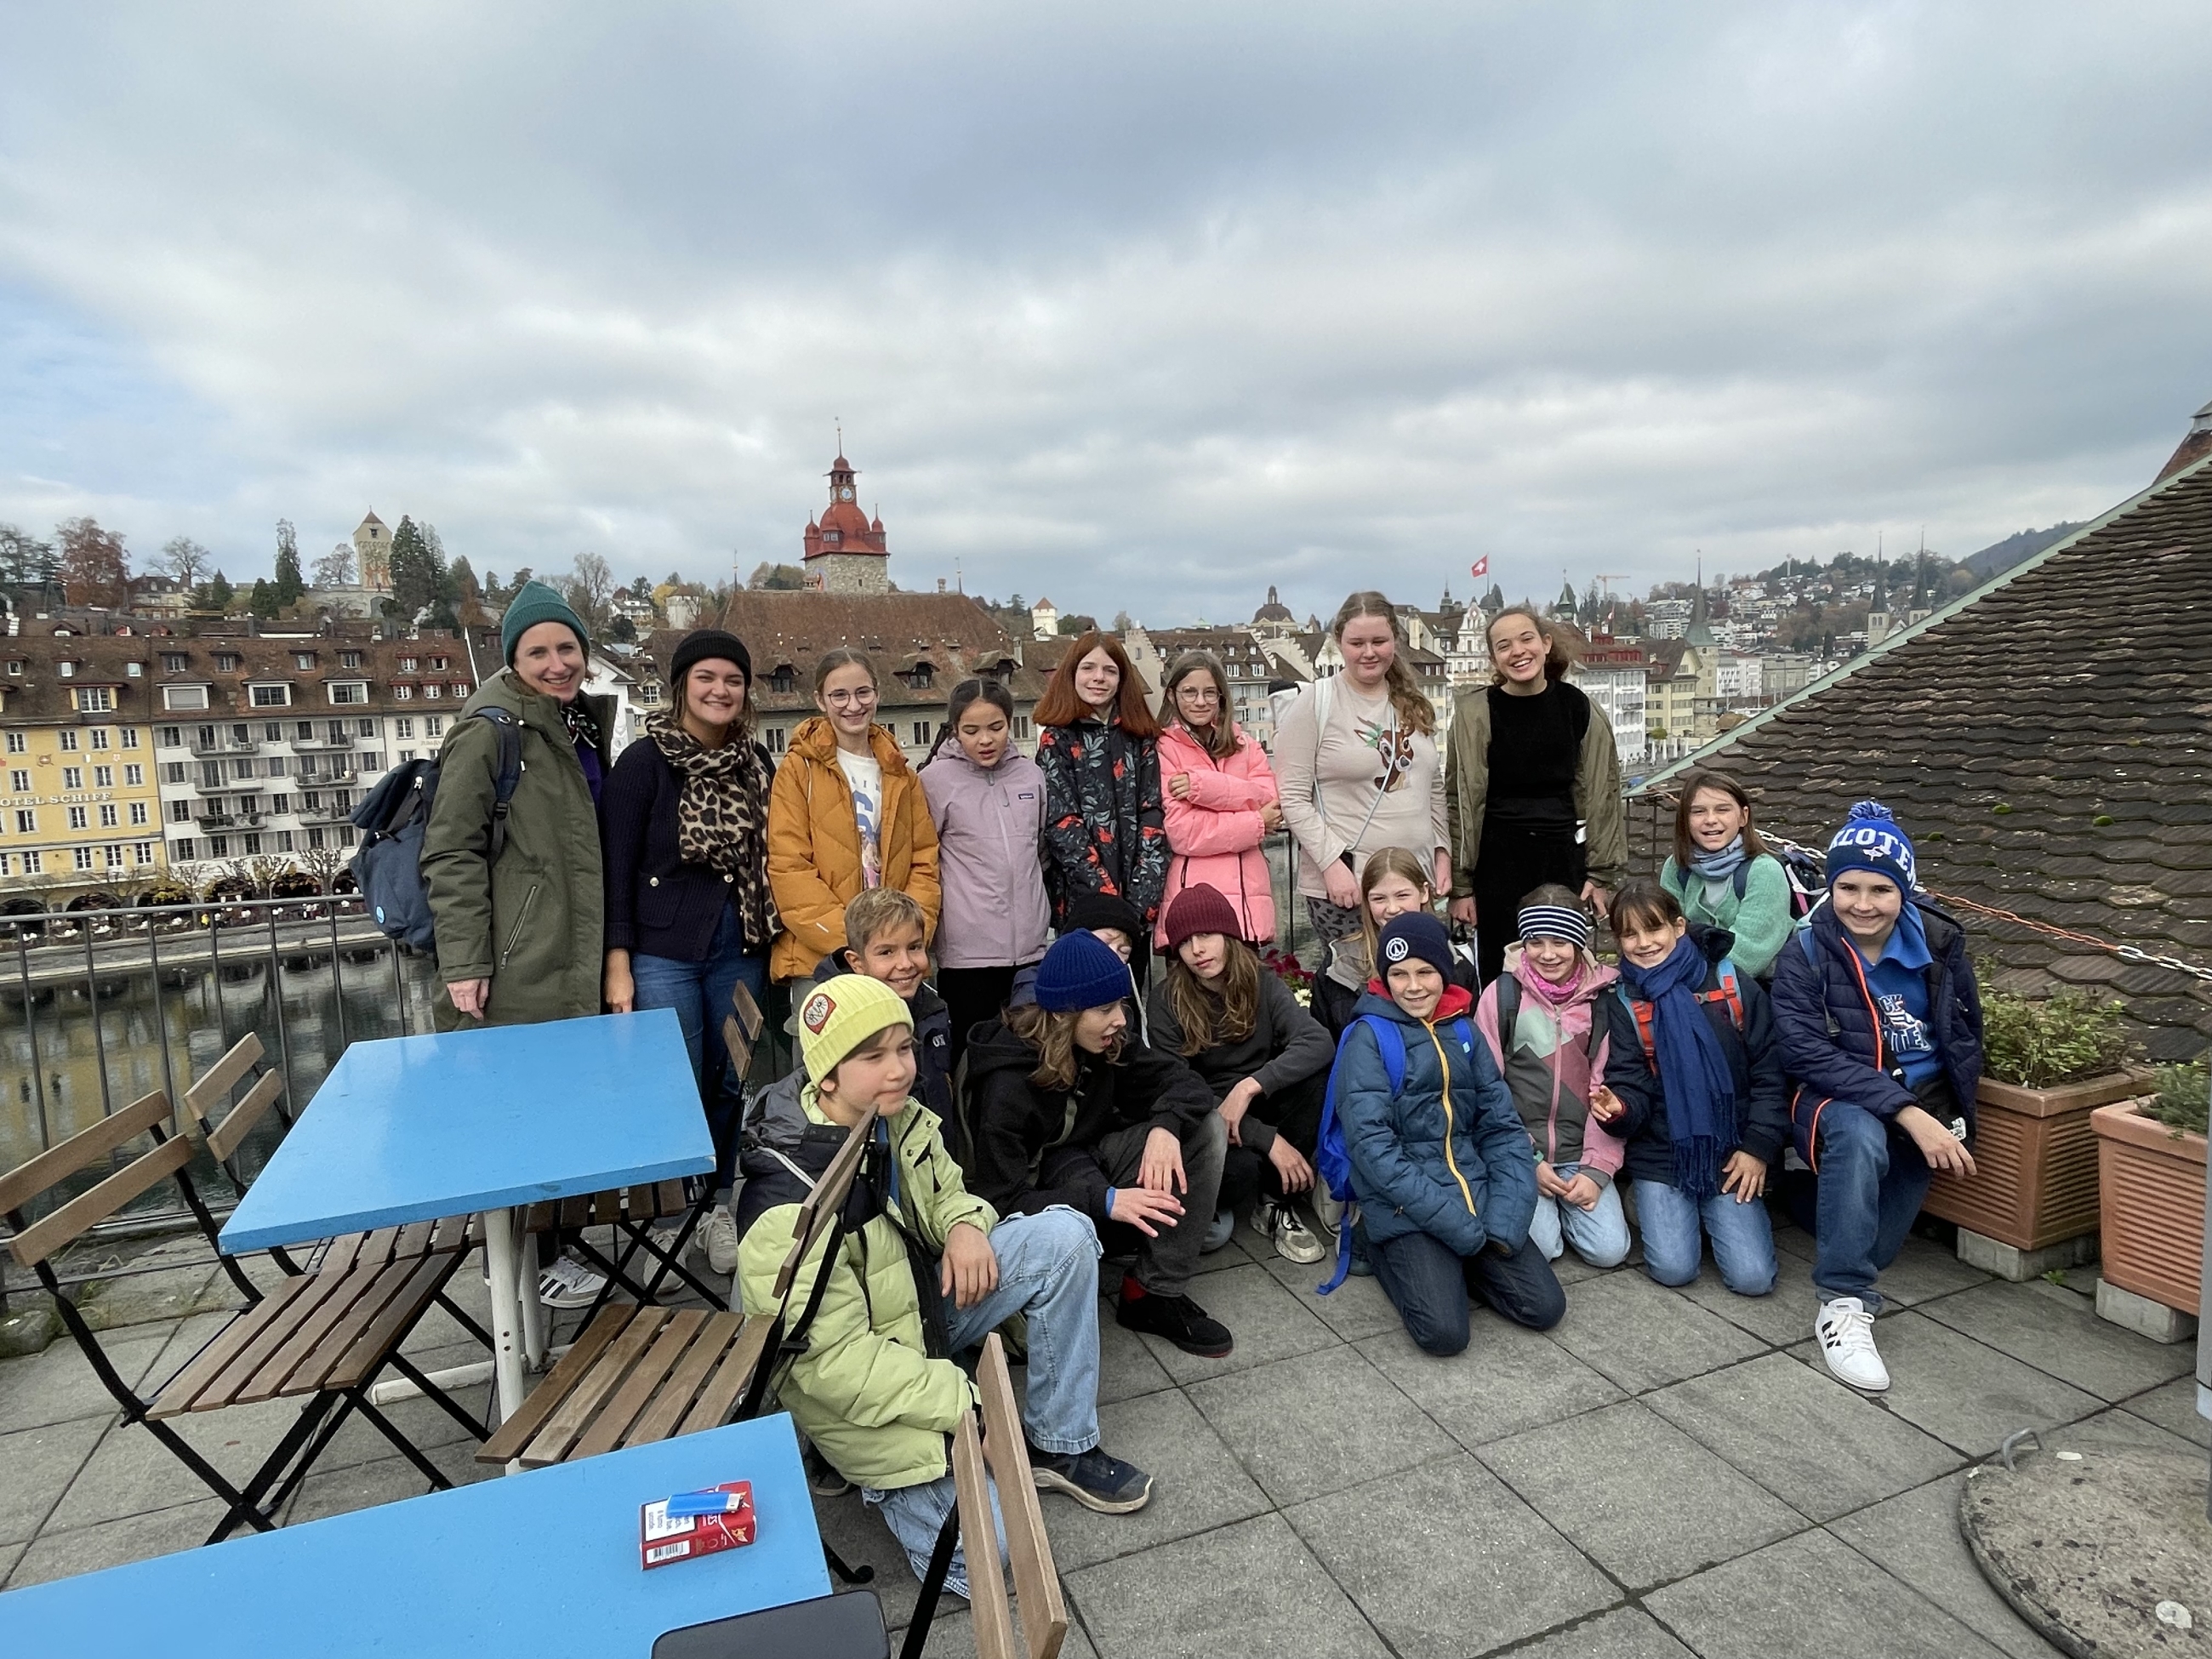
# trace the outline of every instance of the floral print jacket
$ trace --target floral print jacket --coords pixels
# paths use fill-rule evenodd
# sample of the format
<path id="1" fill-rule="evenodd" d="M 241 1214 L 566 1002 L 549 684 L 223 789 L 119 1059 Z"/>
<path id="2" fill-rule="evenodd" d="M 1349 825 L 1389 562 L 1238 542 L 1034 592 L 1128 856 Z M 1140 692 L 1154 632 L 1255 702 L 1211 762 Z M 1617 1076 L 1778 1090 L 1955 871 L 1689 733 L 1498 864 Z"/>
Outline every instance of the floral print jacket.
<path id="1" fill-rule="evenodd" d="M 1036 758 L 1047 783 L 1047 837 L 1052 861 L 1048 875 L 1056 921 L 1064 917 L 1070 901 L 1088 893 L 1101 893 L 1121 898 L 1140 911 L 1148 927 L 1157 921 L 1169 859 L 1156 740 L 1128 738 L 1119 724 L 1087 717 L 1066 726 L 1042 727 Z"/>

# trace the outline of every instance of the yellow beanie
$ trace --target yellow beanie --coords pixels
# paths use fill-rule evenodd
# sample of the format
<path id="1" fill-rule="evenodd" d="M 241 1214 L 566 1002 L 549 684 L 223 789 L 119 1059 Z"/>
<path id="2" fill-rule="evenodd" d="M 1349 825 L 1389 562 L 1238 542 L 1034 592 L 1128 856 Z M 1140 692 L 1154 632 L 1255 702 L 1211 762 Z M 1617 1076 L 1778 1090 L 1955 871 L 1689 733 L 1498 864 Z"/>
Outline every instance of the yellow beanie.
<path id="1" fill-rule="evenodd" d="M 842 975 L 826 981 L 807 993 L 799 1005 L 799 1021 L 802 1054 L 809 1078 L 819 1084 L 839 1063 L 882 1030 L 895 1024 L 912 1025 L 912 1014 L 905 1001 L 885 982 L 860 975 Z"/>

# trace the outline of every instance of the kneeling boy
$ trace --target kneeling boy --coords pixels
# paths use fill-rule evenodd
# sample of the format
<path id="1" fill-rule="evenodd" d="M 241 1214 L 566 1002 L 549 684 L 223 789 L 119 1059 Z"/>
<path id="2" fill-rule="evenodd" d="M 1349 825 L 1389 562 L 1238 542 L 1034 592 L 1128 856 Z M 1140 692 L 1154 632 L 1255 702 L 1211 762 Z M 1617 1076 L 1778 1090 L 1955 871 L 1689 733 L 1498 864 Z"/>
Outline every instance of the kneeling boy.
<path id="1" fill-rule="evenodd" d="M 811 1082 L 797 1096 L 801 1122 L 756 1121 L 744 1156 L 739 1275 L 744 1305 L 757 1313 L 775 1305 L 774 1280 L 793 1243 L 798 1210 L 852 1125 L 879 1111 L 873 1146 L 846 1203 L 847 1228 L 805 1346 L 780 1386 L 780 1401 L 818 1451 L 881 1512 L 920 1578 L 956 1498 L 945 1439 L 975 1401 L 971 1382 L 952 1358 L 1017 1314 L 1026 1316 L 1029 1361 L 1024 1422 L 1036 1484 L 1104 1512 L 1131 1512 L 1150 1498 L 1150 1475 L 1098 1449 L 1097 1242 L 1086 1217 L 1064 1207 L 1000 1220 L 988 1204 L 969 1194 L 941 1139 L 938 1117 L 910 1097 L 916 1071 L 911 1015 L 894 989 L 873 978 L 842 975 L 808 990 L 800 1005 L 800 1036 Z M 821 1269 L 828 1235 L 793 1280 L 791 1306 L 802 1307 Z M 966 1563 L 956 1555 L 947 1587 L 967 1595 Z"/>

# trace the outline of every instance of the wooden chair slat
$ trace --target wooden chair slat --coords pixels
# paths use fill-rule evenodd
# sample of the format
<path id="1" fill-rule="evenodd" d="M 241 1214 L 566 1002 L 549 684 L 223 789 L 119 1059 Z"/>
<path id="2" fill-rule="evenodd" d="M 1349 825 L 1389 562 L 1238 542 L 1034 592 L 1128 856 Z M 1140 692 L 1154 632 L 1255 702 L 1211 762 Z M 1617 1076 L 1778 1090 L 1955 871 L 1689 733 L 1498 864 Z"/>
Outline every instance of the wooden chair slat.
<path id="1" fill-rule="evenodd" d="M 369 1236 L 362 1231 L 337 1236 L 330 1241 L 317 1270 L 323 1273 L 343 1273 L 351 1270 L 360 1261 L 362 1250 Z"/>
<path id="2" fill-rule="evenodd" d="M 684 1355 L 707 1318 L 704 1310 L 690 1309 L 673 1312 L 644 1355 L 609 1401 L 596 1413 L 568 1455 L 577 1460 L 613 1450 Z"/>
<path id="3" fill-rule="evenodd" d="M 400 1229 L 395 1225 L 374 1229 L 366 1235 L 356 1265 L 366 1267 L 382 1267 L 393 1260 L 393 1250 Z"/>
<path id="4" fill-rule="evenodd" d="M 356 1387 L 374 1374 L 430 1304 L 459 1263 L 452 1255 L 420 1258 L 410 1263 L 398 1261 L 384 1271 L 385 1279 L 398 1279 L 398 1284 L 383 1297 L 375 1314 L 319 1381 L 322 1387 L 343 1389 Z"/>
<path id="5" fill-rule="evenodd" d="M 574 1229 L 590 1224 L 592 1207 L 592 1195 L 577 1195 L 563 1200 L 561 1206 L 561 1225 L 565 1228 Z"/>
<path id="6" fill-rule="evenodd" d="M 722 1358 L 742 1326 L 741 1316 L 727 1313 L 712 1314 L 650 1406 L 629 1427 L 621 1442 L 624 1447 L 656 1442 L 670 1437 L 714 1364 Z"/>
<path id="7" fill-rule="evenodd" d="M 741 1034 L 748 1043 L 757 1041 L 765 1023 L 765 1015 L 747 986 L 740 981 L 732 987 L 732 1010 L 740 1027 Z"/>
<path id="8" fill-rule="evenodd" d="M 265 1050 L 258 1035 L 250 1033 L 241 1038 L 185 1091 L 185 1104 L 194 1119 L 204 1127 L 208 1123 L 210 1111 L 263 1055 Z"/>
<path id="9" fill-rule="evenodd" d="M 659 1182 L 656 1190 L 656 1218 L 673 1218 L 686 1216 L 692 1206 L 685 1196 L 684 1183 L 681 1179 L 672 1179 Z"/>
<path id="10" fill-rule="evenodd" d="M 973 1632 L 979 1659 L 1014 1659 L 1016 1650 L 1012 1617 L 999 1558 L 998 1542 L 981 1448 L 973 1413 L 963 1413 L 953 1436 L 951 1455 L 963 1549 L 968 1568 Z M 1003 1505 L 1008 1494 L 1002 1488 L 1000 1498 Z"/>
<path id="11" fill-rule="evenodd" d="M 772 1295 L 780 1302 L 787 1293 L 803 1261 L 843 1203 L 877 1121 L 877 1115 L 872 1110 L 851 1127 L 846 1140 L 803 1204 L 794 1222 L 794 1243 L 779 1269 Z"/>
<path id="12" fill-rule="evenodd" d="M 743 1318 L 741 1327 L 713 1376 L 691 1407 L 677 1433 L 688 1434 L 721 1426 L 751 1379 L 776 1322 L 772 1317 L 752 1316 Z"/>
<path id="13" fill-rule="evenodd" d="M 218 1161 L 228 1159 L 283 1091 L 283 1074 L 273 1070 L 263 1074 L 246 1097 L 228 1113 L 220 1127 L 208 1130 L 207 1141 L 210 1152 Z"/>
<path id="14" fill-rule="evenodd" d="M 983 1450 L 997 1484 L 1029 1659 L 1055 1659 L 1066 1638 L 1068 1618 L 1030 1465 L 1025 1439 L 1000 1337 L 995 1331 L 986 1339 L 976 1378 L 984 1427 Z"/>
<path id="15" fill-rule="evenodd" d="M 501 1464 L 514 1460 L 629 1321 L 636 1309 L 630 1304 L 611 1304 L 601 1310 L 551 1371 L 475 1455 L 477 1462 Z"/>
<path id="16" fill-rule="evenodd" d="M 307 1320 L 335 1297 L 350 1298 L 362 1286 L 351 1275 L 328 1276 L 315 1274 L 292 1282 L 301 1285 L 299 1292 L 264 1318 L 261 1311 L 268 1299 L 241 1316 L 257 1327 L 252 1340 L 243 1347 L 222 1373 L 210 1382 L 189 1407 L 195 1412 L 212 1410 L 234 1402 L 243 1389 L 250 1387 L 274 1356 Z"/>
<path id="17" fill-rule="evenodd" d="M 597 1412 L 617 1389 L 667 1320 L 668 1311 L 656 1308 L 641 1308 L 603 1355 L 556 1409 L 539 1432 L 519 1455 L 520 1461 L 532 1468 L 562 1461 Z"/>
<path id="18" fill-rule="evenodd" d="M 244 1346 L 256 1336 L 264 1318 L 277 1316 L 289 1302 L 306 1291 L 313 1282 L 308 1276 L 286 1279 L 260 1303 L 225 1326 L 201 1351 L 161 1388 L 147 1415 L 161 1419 L 186 1413 L 208 1382 L 227 1369 Z"/>
<path id="19" fill-rule="evenodd" d="M 392 1247 L 392 1260 L 402 1261 L 420 1258 L 429 1252 L 438 1223 L 434 1221 L 422 1221 L 400 1226 Z"/>
<path id="20" fill-rule="evenodd" d="M 188 1164 L 194 1152 L 191 1142 L 178 1135 L 137 1158 L 80 1195 L 52 1212 L 10 1239 L 10 1252 L 25 1268 L 34 1267 L 97 1223 L 109 1218 L 130 1200 Z"/>
<path id="21" fill-rule="evenodd" d="M 738 1075 L 742 1078 L 750 1072 L 751 1061 L 751 1043 L 745 1036 L 739 1021 L 735 1016 L 726 1016 L 722 1030 L 726 1048 L 733 1063 Z"/>
<path id="22" fill-rule="evenodd" d="M 344 1273 L 325 1276 L 330 1288 L 319 1296 L 312 1310 L 296 1322 L 284 1342 L 272 1353 L 246 1383 L 232 1395 L 232 1403 L 247 1403 L 301 1390 L 289 1385 L 297 1372 L 301 1387 L 313 1388 L 319 1381 L 321 1365 L 315 1358 L 331 1334 L 364 1297 L 380 1293 L 378 1280 L 384 1269 L 368 1265 Z"/>
<path id="23" fill-rule="evenodd" d="M 543 1232 L 554 1224 L 556 1206 L 549 1201 L 531 1204 L 523 1211 L 520 1231 L 529 1233 Z"/>
<path id="24" fill-rule="evenodd" d="M 142 1097 L 0 1176 L 0 1215 L 15 1209 L 172 1115 L 167 1095 L 158 1091 Z"/>

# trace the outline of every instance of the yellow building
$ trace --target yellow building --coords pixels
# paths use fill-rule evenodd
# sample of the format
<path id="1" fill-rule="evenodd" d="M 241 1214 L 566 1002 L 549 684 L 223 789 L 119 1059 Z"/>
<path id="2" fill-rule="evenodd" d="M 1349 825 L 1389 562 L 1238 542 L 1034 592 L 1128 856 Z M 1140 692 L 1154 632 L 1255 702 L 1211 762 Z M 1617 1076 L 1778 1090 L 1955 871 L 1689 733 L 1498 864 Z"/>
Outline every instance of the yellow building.
<path id="1" fill-rule="evenodd" d="M 18 908 L 21 899 L 46 908 L 62 908 L 71 898 L 102 892 L 118 896 L 152 886 L 166 867 L 149 696 L 149 641 L 141 638 L 63 634 L 0 638 L 0 908 Z"/>

